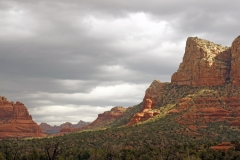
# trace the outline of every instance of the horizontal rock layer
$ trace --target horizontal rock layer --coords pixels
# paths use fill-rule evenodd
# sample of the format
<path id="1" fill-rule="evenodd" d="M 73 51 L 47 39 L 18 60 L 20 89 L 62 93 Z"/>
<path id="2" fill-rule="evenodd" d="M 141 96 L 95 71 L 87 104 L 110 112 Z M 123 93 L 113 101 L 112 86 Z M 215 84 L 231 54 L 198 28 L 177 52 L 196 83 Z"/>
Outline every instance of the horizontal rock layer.
<path id="1" fill-rule="evenodd" d="M 44 136 L 41 131 L 40 127 L 32 120 L 32 118 L 24 104 L 20 102 L 15 102 L 17 103 L 6 101 L 8 100 L 4 97 L 0 97 L 0 138 L 4 138 L 21 137 L 40 137 Z"/>

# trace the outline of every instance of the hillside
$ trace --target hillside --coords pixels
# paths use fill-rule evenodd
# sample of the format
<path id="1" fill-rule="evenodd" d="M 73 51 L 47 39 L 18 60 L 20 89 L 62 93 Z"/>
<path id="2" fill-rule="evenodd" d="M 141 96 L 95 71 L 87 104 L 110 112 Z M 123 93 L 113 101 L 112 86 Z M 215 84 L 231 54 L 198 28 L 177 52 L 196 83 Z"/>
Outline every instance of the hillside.
<path id="1" fill-rule="evenodd" d="M 187 39 L 184 57 L 183 56 L 183 61 L 180 65 L 178 71 L 172 75 L 171 83 L 163 83 L 155 79 L 146 91 L 142 104 L 135 106 L 128 110 L 128 116 L 124 116 L 119 120 L 113 122 L 112 126 L 119 126 L 129 124 L 130 120 L 132 125 L 144 120 L 137 120 L 141 117 L 137 115 L 143 116 L 139 111 L 144 109 L 145 103 L 147 99 L 151 101 L 151 110 L 148 111 L 148 115 L 152 114 L 157 111 L 161 113 L 158 117 L 179 113 L 181 115 L 176 120 L 177 123 L 186 125 L 187 127 L 195 132 L 197 129 L 206 127 L 207 123 L 212 122 L 224 122 L 231 126 L 238 126 L 240 122 L 239 120 L 240 114 L 240 96 L 239 91 L 240 87 L 238 81 L 240 73 L 238 65 L 240 65 L 240 35 L 233 42 L 231 47 L 225 47 L 206 40 L 195 37 L 190 37 Z M 146 120 L 149 118 L 141 118 Z"/>

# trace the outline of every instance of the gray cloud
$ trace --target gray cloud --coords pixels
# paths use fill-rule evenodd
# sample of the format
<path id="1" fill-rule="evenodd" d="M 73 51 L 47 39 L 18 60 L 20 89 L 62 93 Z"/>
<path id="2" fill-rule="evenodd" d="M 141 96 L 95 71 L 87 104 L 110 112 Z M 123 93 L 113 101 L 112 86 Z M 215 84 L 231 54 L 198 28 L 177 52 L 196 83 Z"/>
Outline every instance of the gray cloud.
<path id="1" fill-rule="evenodd" d="M 185 0 L 178 2 L 172 0 L 164 1 L 154 0 L 150 2 L 135 0 L 130 1 L 90 0 L 86 1 L 78 0 L 67 1 L 63 0 L 38 1 L 24 0 L 18 1 L 14 0 L 0 1 L 0 84 L 0 94 L 13 101 L 22 101 L 29 109 L 35 120 L 39 123 L 43 121 L 58 124 L 65 121 L 77 122 L 81 119 L 91 121 L 100 113 L 116 105 L 129 106 L 139 103 L 142 99 L 146 88 L 155 79 L 162 81 L 170 81 L 172 73 L 176 71 L 184 53 L 185 42 L 188 36 L 196 36 L 210 40 L 217 43 L 229 46 L 235 37 L 239 35 L 240 22 L 238 20 L 240 13 L 238 7 L 240 3 L 236 0 L 230 1 L 199 1 Z M 65 112 L 64 116 L 58 112 L 54 113 L 51 109 L 56 109 L 57 107 Z M 88 109 L 84 110 L 85 105 Z"/>

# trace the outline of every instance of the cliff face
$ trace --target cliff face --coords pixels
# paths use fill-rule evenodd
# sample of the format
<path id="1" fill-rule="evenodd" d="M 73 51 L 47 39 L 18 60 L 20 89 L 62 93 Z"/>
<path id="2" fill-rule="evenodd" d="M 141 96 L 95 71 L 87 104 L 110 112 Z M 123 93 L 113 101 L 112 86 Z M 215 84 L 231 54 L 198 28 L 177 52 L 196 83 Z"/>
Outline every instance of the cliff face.
<path id="1" fill-rule="evenodd" d="M 146 100 L 146 99 L 150 99 L 152 101 L 151 108 L 153 109 L 158 107 L 158 103 L 162 101 L 161 100 L 163 92 L 164 87 L 168 84 L 170 84 L 166 82 L 164 83 L 163 83 L 158 80 L 154 80 L 146 91 L 145 90 L 145 95 L 143 101 L 145 104 Z M 145 105 L 144 103 L 143 105 Z"/>
<path id="2" fill-rule="evenodd" d="M 183 62 L 181 63 L 177 72 L 173 74 L 171 82 L 178 85 L 201 86 L 222 86 L 230 82 L 234 85 L 240 85 L 240 36 L 238 36 L 233 42 L 231 47 L 224 47 L 209 41 L 197 38 L 190 37 L 187 39 L 184 57 L 183 58 Z"/>
<path id="3" fill-rule="evenodd" d="M 230 74 L 232 83 L 235 85 L 240 85 L 240 36 L 239 36 L 233 41 L 231 49 L 231 55 L 232 53 L 231 58 L 232 56 L 231 61 L 231 72 Z"/>
<path id="4" fill-rule="evenodd" d="M 186 43 L 185 53 L 183 58 L 183 62 L 181 63 L 177 72 L 173 74 L 171 82 L 178 85 L 203 86 L 223 86 L 231 78 L 229 77 L 231 66 L 231 55 L 232 55 L 230 47 L 224 47 L 209 41 L 197 38 L 189 37 Z"/>
<path id="5" fill-rule="evenodd" d="M 22 137 L 39 137 L 44 136 L 41 131 L 39 127 L 32 119 L 32 118 L 27 109 L 21 102 L 15 102 L 17 103 L 6 101 L 8 100 L 4 97 L 0 97 L 0 138 Z"/>

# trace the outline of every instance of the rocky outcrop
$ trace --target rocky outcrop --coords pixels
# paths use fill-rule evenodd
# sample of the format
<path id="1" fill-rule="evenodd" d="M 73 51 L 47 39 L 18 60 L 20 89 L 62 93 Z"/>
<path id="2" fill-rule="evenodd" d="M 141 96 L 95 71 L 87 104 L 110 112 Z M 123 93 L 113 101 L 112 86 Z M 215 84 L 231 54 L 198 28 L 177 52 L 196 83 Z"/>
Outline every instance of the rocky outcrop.
<path id="1" fill-rule="evenodd" d="M 122 117 L 123 117 L 128 109 L 126 108 L 117 106 L 117 107 L 112 108 L 110 111 L 107 111 L 101 114 L 98 114 L 98 115 L 97 119 L 93 121 L 90 125 L 87 126 L 87 128 L 96 128 L 105 126 Z"/>
<path id="2" fill-rule="evenodd" d="M 0 97 L 0 138 L 4 138 L 23 137 L 40 137 L 44 136 L 41 131 L 40 127 L 33 121 L 31 116 L 26 108 L 23 103 L 19 102 L 13 103 L 15 102 L 10 102 L 4 97 Z"/>
<path id="3" fill-rule="evenodd" d="M 147 89 L 145 92 L 145 95 L 143 101 L 145 104 L 146 100 L 146 99 L 150 99 L 152 102 L 151 108 L 153 109 L 158 107 L 158 105 L 161 101 L 162 96 L 161 95 L 163 94 L 163 90 L 166 85 L 166 84 L 170 84 L 167 82 L 163 83 L 158 80 L 154 80 L 151 84 Z"/>
<path id="4" fill-rule="evenodd" d="M 158 110 L 152 110 L 152 101 L 149 99 L 145 97 L 144 100 L 144 104 L 142 110 L 139 112 L 138 112 L 135 114 L 134 115 L 130 121 L 127 125 L 127 126 L 131 126 L 135 124 L 140 122 L 145 121 L 154 116 L 160 114 L 160 111 Z"/>
<path id="5" fill-rule="evenodd" d="M 235 145 L 230 143 L 230 142 L 223 142 L 217 145 L 209 147 L 214 150 L 222 150 L 226 151 L 232 148 L 233 150 L 235 146 L 233 146 Z"/>
<path id="6" fill-rule="evenodd" d="M 233 41 L 231 49 L 231 72 L 230 74 L 232 83 L 235 85 L 240 85 L 240 36 L 239 36 Z"/>
<path id="7" fill-rule="evenodd" d="M 161 102 L 163 96 L 162 96 L 164 89 L 168 83 L 167 82 L 163 83 L 158 80 L 154 80 L 145 92 L 145 95 L 143 99 L 143 107 L 141 111 L 136 113 L 131 119 L 127 126 L 131 126 L 137 123 L 142 122 L 149 119 L 150 118 L 159 114 L 160 114 L 160 111 L 156 109 Z"/>
<path id="8" fill-rule="evenodd" d="M 229 76 L 231 67 L 230 68 L 231 58 L 231 48 L 222 46 L 209 41 L 205 40 L 195 37 L 188 37 L 186 44 L 185 53 L 183 58 L 183 62 L 181 63 L 177 72 L 173 74 L 171 82 L 178 85 L 201 86 L 222 86 L 230 80 Z"/>

